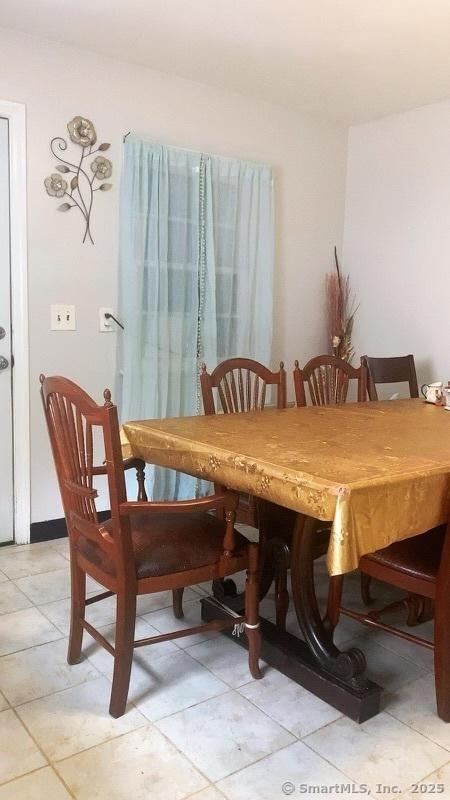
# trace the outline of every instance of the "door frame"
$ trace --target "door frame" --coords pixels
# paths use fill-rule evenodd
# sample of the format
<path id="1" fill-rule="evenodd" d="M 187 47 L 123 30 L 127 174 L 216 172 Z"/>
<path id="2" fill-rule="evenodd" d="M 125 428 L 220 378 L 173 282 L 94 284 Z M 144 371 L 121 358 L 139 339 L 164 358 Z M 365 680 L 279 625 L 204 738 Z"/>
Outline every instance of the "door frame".
<path id="1" fill-rule="evenodd" d="M 29 391 L 28 291 L 27 248 L 27 192 L 26 169 L 26 110 L 24 104 L 0 99 L 0 116 L 8 119 L 9 125 L 10 223 L 11 314 L 12 332 L 11 350 L 14 358 L 12 387 L 13 421 L 14 532 L 16 545 L 30 542 L 30 416 Z"/>

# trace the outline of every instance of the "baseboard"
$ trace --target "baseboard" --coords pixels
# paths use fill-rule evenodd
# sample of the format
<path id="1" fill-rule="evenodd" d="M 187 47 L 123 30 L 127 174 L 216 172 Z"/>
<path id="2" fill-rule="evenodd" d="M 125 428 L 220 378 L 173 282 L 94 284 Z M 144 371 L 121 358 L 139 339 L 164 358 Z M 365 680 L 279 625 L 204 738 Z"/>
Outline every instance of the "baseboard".
<path id="1" fill-rule="evenodd" d="M 67 537 L 67 531 L 65 517 L 32 523 L 30 527 L 30 542 L 33 543 L 43 542 L 57 539 Z M 110 511 L 103 511 L 98 513 L 99 522 L 107 519 L 110 515 Z"/>

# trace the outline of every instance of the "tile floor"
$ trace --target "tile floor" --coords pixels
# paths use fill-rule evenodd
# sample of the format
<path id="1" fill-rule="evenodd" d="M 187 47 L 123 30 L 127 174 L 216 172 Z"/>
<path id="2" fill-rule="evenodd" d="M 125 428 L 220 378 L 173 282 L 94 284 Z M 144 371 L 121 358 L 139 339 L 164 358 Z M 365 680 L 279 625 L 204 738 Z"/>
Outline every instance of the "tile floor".
<path id="1" fill-rule="evenodd" d="M 417 798 L 434 794 L 450 799 L 450 727 L 436 718 L 431 653 L 385 634 L 368 631 L 349 619 L 342 619 L 337 636 L 338 645 L 358 644 L 368 655 L 370 676 L 386 688 L 383 712 L 360 727 L 273 669 L 265 668 L 263 681 L 250 680 L 245 651 L 218 634 L 205 634 L 136 651 L 127 714 L 115 721 L 108 713 L 112 658 L 85 633 L 83 662 L 70 668 L 66 663 L 69 582 L 67 540 L 46 543 L 0 549 L 0 800 L 122 800 L 129 797 L 135 800 L 280 800 L 288 795 L 312 797 L 320 793 L 328 797 L 352 796 L 361 785 L 375 797 Z M 201 585 L 185 592 L 185 621 L 174 621 L 169 592 L 140 600 L 138 610 L 137 636 L 195 624 L 200 618 L 199 599 L 209 588 Z M 114 600 L 88 608 L 89 619 L 110 639 L 114 638 Z M 358 576 L 350 576 L 346 583 L 347 602 L 359 603 Z M 327 576 L 323 563 L 318 565 L 318 595 L 325 598 Z M 273 599 L 267 598 L 261 606 L 265 616 L 273 616 Z M 298 634 L 295 614 L 288 613 L 288 630 Z M 391 598 L 392 592 L 378 585 L 377 595 Z M 432 635 L 431 624 L 422 626 L 426 635 Z M 413 784 L 424 784 L 418 792 L 412 788 Z M 379 784 L 392 787 L 382 793 Z"/>

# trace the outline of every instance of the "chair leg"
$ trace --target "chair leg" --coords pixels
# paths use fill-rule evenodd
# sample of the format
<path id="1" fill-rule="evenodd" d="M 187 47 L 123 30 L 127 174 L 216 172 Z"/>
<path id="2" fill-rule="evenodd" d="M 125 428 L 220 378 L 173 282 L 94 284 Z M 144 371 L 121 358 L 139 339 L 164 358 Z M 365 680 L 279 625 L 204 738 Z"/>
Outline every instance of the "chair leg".
<path id="1" fill-rule="evenodd" d="M 289 606 L 289 594 L 287 588 L 287 570 L 283 570 L 278 574 L 276 575 L 275 582 L 275 595 L 276 617 L 276 625 L 284 631 L 286 627 L 286 619 Z"/>
<path id="2" fill-rule="evenodd" d="M 365 605 L 369 605 L 374 601 L 370 594 L 371 576 L 361 573 L 360 577 L 361 585 L 361 593 L 362 599 Z"/>
<path id="3" fill-rule="evenodd" d="M 417 595 L 409 593 L 406 599 L 406 606 L 408 613 L 407 620 L 406 624 L 410 627 L 416 626 L 418 622 L 423 609 L 424 599 Z"/>
<path id="4" fill-rule="evenodd" d="M 329 585 L 328 592 L 326 613 L 324 621 L 324 625 L 331 634 L 334 631 L 339 621 L 343 587 L 344 575 L 339 575 L 337 576 L 331 576 L 329 580 Z"/>
<path id="5" fill-rule="evenodd" d="M 435 611 L 434 601 L 429 598 L 423 598 L 423 603 L 418 620 L 418 624 L 434 619 Z"/>
<path id="6" fill-rule="evenodd" d="M 71 549 L 70 563 L 71 575 L 71 605 L 70 628 L 67 660 L 69 664 L 77 664 L 81 659 L 81 653 L 83 634 L 83 629 L 82 622 L 85 616 L 86 582 L 86 577 L 85 573 L 78 565 L 75 551 Z"/>
<path id="7" fill-rule="evenodd" d="M 262 677 L 259 666 L 259 659 L 261 647 L 261 634 L 259 624 L 259 609 L 258 560 L 258 546 L 250 542 L 249 547 L 249 565 L 247 573 L 245 592 L 245 610 L 246 626 L 245 628 L 248 640 L 249 656 L 249 667 L 251 675 L 255 679 L 259 679 Z"/>
<path id="8" fill-rule="evenodd" d="M 129 688 L 130 677 L 133 657 L 136 614 L 136 594 L 118 592 L 117 599 L 115 648 L 114 667 L 110 706 L 110 715 L 116 718 L 122 716 L 125 712 Z"/>
<path id="9" fill-rule="evenodd" d="M 182 619 L 184 616 L 183 607 L 182 603 L 184 590 L 184 588 L 176 589 L 172 590 L 173 598 L 173 609 L 174 615 L 176 619 Z"/>

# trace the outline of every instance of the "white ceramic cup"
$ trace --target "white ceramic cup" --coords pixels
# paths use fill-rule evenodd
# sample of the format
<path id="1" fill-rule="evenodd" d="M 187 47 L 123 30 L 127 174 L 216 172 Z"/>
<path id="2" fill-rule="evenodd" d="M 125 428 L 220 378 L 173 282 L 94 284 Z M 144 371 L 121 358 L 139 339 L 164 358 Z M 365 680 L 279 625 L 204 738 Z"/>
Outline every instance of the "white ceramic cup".
<path id="1" fill-rule="evenodd" d="M 443 382 L 435 382 L 430 384 L 424 384 L 421 388 L 422 394 L 427 402 L 435 404 L 438 403 L 439 405 L 442 401 L 443 389 Z"/>

